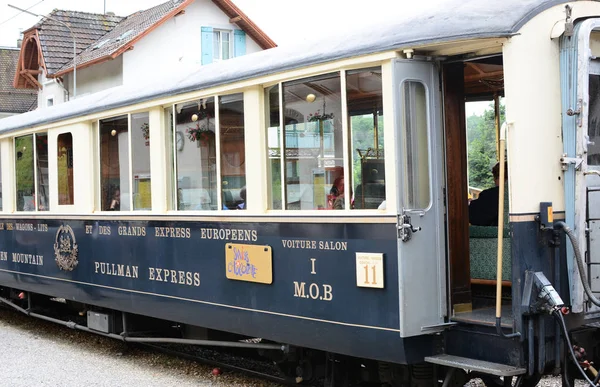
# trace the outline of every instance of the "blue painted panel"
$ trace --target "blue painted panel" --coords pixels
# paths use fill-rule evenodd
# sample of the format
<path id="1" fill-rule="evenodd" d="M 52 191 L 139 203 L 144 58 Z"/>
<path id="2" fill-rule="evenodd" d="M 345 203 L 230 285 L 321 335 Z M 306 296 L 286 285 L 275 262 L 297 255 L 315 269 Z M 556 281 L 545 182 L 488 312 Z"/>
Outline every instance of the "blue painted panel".
<path id="1" fill-rule="evenodd" d="M 135 313 L 342 353 L 390 361 L 402 362 L 432 348 L 429 344 L 406 353 L 399 335 L 397 244 L 395 224 L 165 222 L 161 221 L 72 220 L 13 220 L 0 222 L 0 284 L 17 288 Z M 226 279 L 225 246 L 228 242 L 272 246 L 273 281 L 271 285 Z M 385 289 L 360 288 L 356 285 L 356 252 L 384 253 Z M 55 259 L 56 251 L 69 258 L 75 244 L 78 251 L 76 265 L 72 271 L 60 269 Z M 73 228 L 74 241 L 62 230 L 61 225 Z M 432 338 L 421 338 L 429 343 Z"/>
<path id="2" fill-rule="evenodd" d="M 568 109 L 576 110 L 578 104 L 577 100 L 578 52 L 577 48 L 578 42 L 577 36 L 581 26 L 581 23 L 575 25 L 575 30 L 573 36 L 569 37 L 565 36 L 561 37 L 560 46 L 560 66 L 561 88 L 562 131 L 563 143 L 563 152 L 569 157 L 573 158 L 577 157 L 576 152 L 577 130 L 577 115 L 570 116 L 566 114 Z M 575 166 L 570 163 L 565 171 L 564 178 L 565 210 L 565 223 L 574 230 L 575 228 L 575 191 L 576 185 Z M 573 275 L 574 250 L 570 244 L 567 247 L 567 257 L 569 289 L 572 288 L 571 280 Z M 573 303 L 572 295 L 568 299 Z"/>
<path id="3" fill-rule="evenodd" d="M 213 62 L 213 27 L 201 27 L 201 64 L 204 65 L 209 64 Z"/>
<path id="4" fill-rule="evenodd" d="M 235 57 L 242 56 L 246 54 L 246 35 L 244 31 L 240 30 L 234 30 L 234 55 Z"/>

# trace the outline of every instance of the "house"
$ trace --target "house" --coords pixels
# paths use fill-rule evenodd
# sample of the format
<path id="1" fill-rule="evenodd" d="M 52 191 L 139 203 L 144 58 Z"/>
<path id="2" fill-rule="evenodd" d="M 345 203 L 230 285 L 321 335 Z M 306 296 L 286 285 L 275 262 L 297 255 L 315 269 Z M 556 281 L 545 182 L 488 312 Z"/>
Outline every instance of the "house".
<path id="1" fill-rule="evenodd" d="M 161 74 L 176 73 L 190 68 L 255 52 L 277 46 L 274 42 L 262 31 L 230 0 L 170 0 L 162 4 L 124 17 L 109 14 L 103 15 L 80 12 L 56 10 L 24 33 L 18 68 L 13 85 L 19 89 L 38 89 L 38 106 L 46 107 L 88 94 L 120 85 L 143 83 Z M 73 62 L 74 52 L 73 39 L 76 43 L 76 67 Z M 73 34 L 65 27 L 56 21 L 56 19 L 69 26 Z"/>
<path id="2" fill-rule="evenodd" d="M 0 118 L 22 113 L 33 110 L 37 107 L 37 95 L 35 91 L 31 90 L 14 88 L 13 83 L 19 55 L 19 48 L 5 47 L 0 47 Z"/>

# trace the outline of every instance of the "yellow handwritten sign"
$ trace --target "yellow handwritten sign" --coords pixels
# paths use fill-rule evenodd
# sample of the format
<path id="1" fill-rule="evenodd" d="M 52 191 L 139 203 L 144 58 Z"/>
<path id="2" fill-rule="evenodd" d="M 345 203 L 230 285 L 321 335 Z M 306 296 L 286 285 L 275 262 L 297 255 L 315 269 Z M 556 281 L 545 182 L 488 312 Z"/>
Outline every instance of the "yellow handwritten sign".
<path id="1" fill-rule="evenodd" d="M 270 246 L 264 245 L 256 245 L 227 243 L 225 247 L 226 267 L 226 276 L 228 279 L 252 282 L 268 284 L 272 284 L 272 251 Z"/>

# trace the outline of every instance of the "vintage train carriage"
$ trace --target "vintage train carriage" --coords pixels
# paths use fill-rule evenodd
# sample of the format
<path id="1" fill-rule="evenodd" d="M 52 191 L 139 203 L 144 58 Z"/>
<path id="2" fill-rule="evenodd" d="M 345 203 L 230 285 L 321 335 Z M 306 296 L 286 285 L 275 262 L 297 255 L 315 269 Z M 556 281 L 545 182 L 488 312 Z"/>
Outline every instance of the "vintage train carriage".
<path id="1" fill-rule="evenodd" d="M 401 14 L 395 20 L 315 45 L 279 48 L 207 66 L 196 71 L 134 87 L 119 87 L 0 121 L 0 159 L 2 190 L 0 221 L 0 283 L 5 291 L 2 301 L 46 319 L 49 300 L 65 303 L 88 316 L 69 326 L 128 339 L 141 327 L 139 315 L 179 323 L 178 342 L 229 333 L 283 344 L 284 353 L 274 356 L 294 376 L 319 378 L 319 364 L 361 364 L 363 370 L 376 370 L 368 378 L 390 383 L 430 384 L 440 378 L 458 383 L 473 375 L 519 376 L 520 383 L 535 384 L 540 375 L 570 367 L 561 315 L 567 311 L 570 330 L 591 361 L 597 353 L 597 276 L 598 189 L 597 100 L 600 69 L 597 59 L 600 4 L 593 1 L 480 1 L 448 1 L 426 14 Z M 507 144 L 508 185 L 498 187 L 498 226 L 469 226 L 465 104 L 470 101 L 505 97 L 506 121 L 503 126 L 496 102 L 497 157 L 501 166 Z"/>

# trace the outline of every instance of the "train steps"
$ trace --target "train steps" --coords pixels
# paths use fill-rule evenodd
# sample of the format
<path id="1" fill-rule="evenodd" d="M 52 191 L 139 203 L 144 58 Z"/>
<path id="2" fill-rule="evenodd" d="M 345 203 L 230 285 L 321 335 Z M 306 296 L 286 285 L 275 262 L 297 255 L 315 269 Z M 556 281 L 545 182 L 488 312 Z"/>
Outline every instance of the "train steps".
<path id="1" fill-rule="evenodd" d="M 429 363 L 455 368 L 459 368 L 485 374 L 493 375 L 503 377 L 517 376 L 527 373 L 526 369 L 518 367 L 502 364 L 485 361 L 459 356 L 445 354 L 435 355 L 436 356 L 425 357 L 425 361 Z"/>

